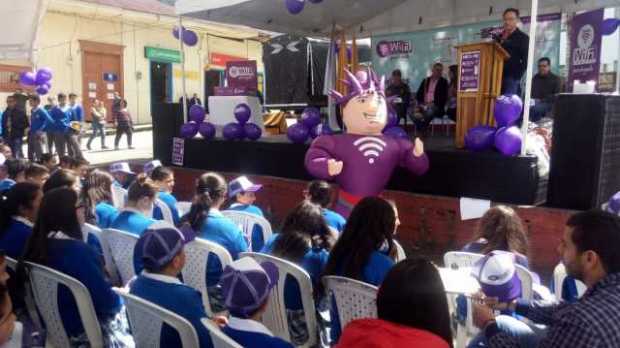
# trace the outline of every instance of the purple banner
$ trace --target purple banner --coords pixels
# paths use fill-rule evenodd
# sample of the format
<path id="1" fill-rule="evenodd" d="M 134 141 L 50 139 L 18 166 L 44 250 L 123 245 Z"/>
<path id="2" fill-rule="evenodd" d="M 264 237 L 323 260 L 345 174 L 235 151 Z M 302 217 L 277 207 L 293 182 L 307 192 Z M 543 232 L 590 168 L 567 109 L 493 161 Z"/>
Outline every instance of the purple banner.
<path id="1" fill-rule="evenodd" d="M 474 92 L 479 89 L 480 69 L 480 65 L 481 51 L 473 51 L 471 52 L 463 53 L 461 57 L 460 65 L 459 84 L 459 91 L 467 91 Z"/>
<path id="2" fill-rule="evenodd" d="M 376 49 L 378 55 L 383 58 L 396 55 L 408 55 L 413 53 L 413 46 L 410 40 L 395 40 L 393 41 L 381 41 L 377 44 Z"/>
<path id="3" fill-rule="evenodd" d="M 570 34 L 570 53 L 568 81 L 571 91 L 575 81 L 587 82 L 588 81 L 595 81 L 597 84 L 600 70 L 601 44 L 602 40 L 601 29 L 601 25 L 604 15 L 604 9 L 600 9 L 576 15 L 572 20 Z"/>
<path id="4" fill-rule="evenodd" d="M 215 87 L 214 90 L 214 95 L 217 96 L 256 96 L 257 94 L 257 90 L 256 88 L 252 89 L 249 89 L 245 87 Z"/>
<path id="5" fill-rule="evenodd" d="M 257 65 L 256 61 L 250 60 L 244 61 L 230 61 L 226 63 L 226 74 L 228 87 L 236 87 L 256 90 L 258 86 L 257 69 Z"/>

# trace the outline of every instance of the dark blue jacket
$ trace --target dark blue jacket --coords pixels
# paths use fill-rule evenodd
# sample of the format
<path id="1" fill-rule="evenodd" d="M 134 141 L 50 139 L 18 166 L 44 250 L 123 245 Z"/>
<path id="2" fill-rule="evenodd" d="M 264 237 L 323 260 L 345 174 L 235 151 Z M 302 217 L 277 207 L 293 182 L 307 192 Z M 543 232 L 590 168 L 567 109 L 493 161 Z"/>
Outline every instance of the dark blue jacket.
<path id="1" fill-rule="evenodd" d="M 525 72 L 527 67 L 528 52 L 529 46 L 529 37 L 518 28 L 505 40 L 502 40 L 501 37 L 495 38 L 507 52 L 511 56 L 504 63 L 503 78 L 511 78 L 519 80 L 521 79 Z"/>

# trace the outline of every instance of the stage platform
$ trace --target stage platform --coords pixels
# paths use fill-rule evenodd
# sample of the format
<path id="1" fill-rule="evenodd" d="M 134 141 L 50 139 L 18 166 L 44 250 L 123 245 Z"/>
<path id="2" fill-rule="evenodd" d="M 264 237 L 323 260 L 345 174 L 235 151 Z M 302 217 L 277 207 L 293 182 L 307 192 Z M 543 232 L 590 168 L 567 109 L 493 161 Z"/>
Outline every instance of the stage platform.
<path id="1" fill-rule="evenodd" d="M 539 178 L 536 158 L 529 156 L 506 157 L 492 151 L 479 153 L 455 149 L 453 137 L 436 136 L 424 139 L 426 151 L 430 160 L 430 169 L 423 177 L 415 177 L 405 170 L 399 169 L 394 172 L 387 189 L 391 190 L 454 197 L 470 197 L 517 205 L 540 205 L 546 201 L 547 178 Z M 183 167 L 229 173 L 241 173 L 249 175 L 271 176 L 290 179 L 307 180 L 312 179 L 304 167 L 304 156 L 310 144 L 291 144 L 284 135 L 262 137 L 259 141 L 230 141 L 219 138 L 208 142 L 201 138 L 188 139 L 184 140 L 184 160 Z M 158 115 L 153 115 L 154 131 L 154 156 L 167 165 L 171 164 L 172 143 L 182 122 L 173 105 L 169 113 L 164 107 Z"/>

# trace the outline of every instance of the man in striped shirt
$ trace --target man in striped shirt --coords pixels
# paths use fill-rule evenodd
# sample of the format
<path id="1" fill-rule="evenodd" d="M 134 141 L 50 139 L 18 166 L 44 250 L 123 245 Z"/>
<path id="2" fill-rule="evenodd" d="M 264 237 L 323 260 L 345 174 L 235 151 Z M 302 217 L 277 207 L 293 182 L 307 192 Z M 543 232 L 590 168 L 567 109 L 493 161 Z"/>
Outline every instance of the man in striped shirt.
<path id="1" fill-rule="evenodd" d="M 529 347 L 552 348 L 568 347 L 573 348 L 609 348 L 620 347 L 620 217 L 607 212 L 594 210 L 575 214 L 569 220 L 558 250 L 569 275 L 585 283 L 589 289 L 576 303 L 559 303 L 525 302 L 521 300 L 507 304 L 498 304 L 495 299 L 485 299 L 484 304 L 479 303 L 474 305 L 474 322 L 482 329 L 489 347 Z M 492 309 L 506 309 L 506 307 L 527 318 L 534 323 L 546 325 L 545 330 L 530 326 L 511 317 L 502 316 L 494 317 Z"/>

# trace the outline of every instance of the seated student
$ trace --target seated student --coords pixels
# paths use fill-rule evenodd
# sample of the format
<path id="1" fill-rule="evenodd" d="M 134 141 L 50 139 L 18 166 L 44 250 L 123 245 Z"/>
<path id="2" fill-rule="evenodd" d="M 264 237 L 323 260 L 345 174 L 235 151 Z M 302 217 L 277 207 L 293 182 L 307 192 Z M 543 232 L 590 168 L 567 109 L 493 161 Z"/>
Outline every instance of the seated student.
<path id="1" fill-rule="evenodd" d="M 86 178 L 90 169 L 90 162 L 83 158 L 79 158 L 75 159 L 75 165 L 73 169 L 72 169 L 75 173 L 75 174 L 79 176 L 82 180 Z"/>
<path id="2" fill-rule="evenodd" d="M 234 260 L 238 259 L 238 253 L 248 251 L 247 242 L 242 232 L 234 222 L 223 215 L 219 210 L 226 199 L 227 185 L 223 177 L 215 173 L 205 173 L 197 179 L 195 196 L 189 213 L 184 216 L 181 220 L 182 229 L 186 235 L 192 235 L 219 244 L 228 250 Z M 207 288 L 212 308 L 216 313 L 224 310 L 220 289 L 217 285 L 221 275 L 221 263 L 215 255 L 210 254 L 207 261 Z"/>
<path id="3" fill-rule="evenodd" d="M 529 244 L 525 228 L 520 218 L 512 208 L 500 205 L 492 208 L 486 212 L 480 220 L 477 230 L 474 235 L 473 241 L 467 244 L 461 251 L 483 254 L 487 254 L 492 251 L 497 250 L 501 250 L 510 252 L 516 255 L 518 264 L 528 268 L 528 262 Z"/>
<path id="4" fill-rule="evenodd" d="M 1 250 L 0 253 L 0 347 L 21 347 L 24 340 L 21 342 L 15 342 L 16 338 L 12 336 L 19 323 L 15 321 L 17 319 L 14 313 L 12 301 L 9 295 L 8 281 L 10 276 L 7 270 L 7 265 L 5 256 Z"/>
<path id="5" fill-rule="evenodd" d="M 126 206 L 111 223 L 110 228 L 121 230 L 133 234 L 137 236 L 141 236 L 147 228 L 157 221 L 149 217 L 152 211 L 156 195 L 158 189 L 150 179 L 143 174 L 140 174 L 128 189 L 128 200 Z"/>
<path id="6" fill-rule="evenodd" d="M 0 250 L 3 250 L 7 256 L 17 260 L 22 256 L 26 243 L 32 232 L 33 225 L 38 213 L 39 206 L 43 196 L 41 189 L 38 185 L 27 182 L 23 182 L 15 185 L 0 198 Z"/>
<path id="7" fill-rule="evenodd" d="M 43 186 L 43 193 L 47 193 L 49 191 L 56 188 L 65 187 L 74 189 L 77 192 L 79 192 L 81 188 L 81 184 L 78 177 L 70 170 L 62 169 L 58 169 L 48 179 Z"/>
<path id="8" fill-rule="evenodd" d="M 396 228 L 396 220 L 395 211 L 390 203 L 380 197 L 365 197 L 353 209 L 342 234 L 331 251 L 323 275 L 335 275 L 355 279 L 379 287 L 394 264 L 396 249 L 393 242 L 393 235 Z M 332 340 L 337 340 L 340 333 L 340 325 L 334 308 L 332 308 L 331 323 Z"/>
<path id="9" fill-rule="evenodd" d="M 48 169 L 50 173 L 57 169 L 58 163 L 57 157 L 55 154 L 49 153 L 43 153 L 41 157 L 39 163 L 40 164 L 44 166 Z"/>
<path id="10" fill-rule="evenodd" d="M 326 181 L 319 180 L 315 180 L 309 183 L 304 193 L 305 198 L 315 204 L 319 205 L 322 209 L 323 216 L 328 226 L 334 229 L 339 233 L 343 232 L 346 221 L 346 219 L 341 215 L 327 208 L 332 204 L 332 190 L 330 186 Z"/>
<path id="11" fill-rule="evenodd" d="M 104 269 L 96 251 L 86 244 L 80 227 L 84 220 L 83 206 L 74 190 L 64 187 L 50 190 L 44 195 L 32 235 L 28 242 L 24 255 L 18 266 L 18 279 L 25 283 L 27 276 L 24 261 L 29 261 L 49 267 L 79 280 L 89 292 L 102 332 L 106 347 L 116 347 L 133 346 L 133 340 L 129 334 L 125 316 L 121 314 L 122 304 L 120 297 L 112 291 L 111 285 L 106 281 Z M 60 315 L 65 329 L 73 346 L 89 345 L 74 299 L 68 290 L 61 287 L 58 292 Z"/>
<path id="12" fill-rule="evenodd" d="M 152 170 L 150 174 L 150 177 L 154 184 L 159 187 L 159 191 L 156 197 L 163 202 L 171 211 L 174 225 L 178 225 L 180 221 L 179 213 L 177 207 L 177 199 L 172 194 L 175 183 L 173 171 L 160 165 Z M 153 211 L 153 218 L 157 220 L 163 220 L 163 214 L 160 208 L 156 206 Z"/>
<path id="13" fill-rule="evenodd" d="M 209 348 L 213 346 L 207 328 L 201 323 L 201 319 L 207 319 L 207 315 L 203 306 L 202 297 L 200 293 L 194 289 L 183 284 L 178 278 L 185 264 L 184 238 L 180 231 L 174 228 L 160 228 L 146 231 L 140 238 L 135 249 L 141 249 L 142 261 L 144 268 L 142 272 L 130 285 L 130 293 L 160 306 L 186 319 L 194 326 L 200 342 L 200 347 Z M 181 342 L 178 333 L 165 323 L 159 334 L 160 340 L 160 347 L 181 347 Z"/>
<path id="14" fill-rule="evenodd" d="M 135 174 L 130 168 L 128 162 L 119 162 L 111 164 L 109 168 L 109 171 L 115 179 L 114 184 L 127 190 L 134 178 Z"/>
<path id="15" fill-rule="evenodd" d="M 257 216 L 264 217 L 263 211 L 258 206 L 254 205 L 256 198 L 256 192 L 262 189 L 262 185 L 253 184 L 246 176 L 241 176 L 230 182 L 228 191 L 230 200 L 232 201 L 228 209 L 229 210 L 239 211 L 249 213 Z M 267 241 L 264 241 L 262 237 L 262 228 L 256 224 L 253 229 L 251 239 L 252 250 L 260 250 Z"/>
<path id="16" fill-rule="evenodd" d="M 155 159 L 144 164 L 143 168 L 143 172 L 150 177 L 152 175 L 151 174 L 155 168 L 162 167 L 162 165 L 161 161 Z"/>
<path id="17" fill-rule="evenodd" d="M 45 166 L 35 163 L 31 163 L 28 167 L 25 172 L 25 177 L 26 181 L 32 182 L 42 187 L 49 178 L 50 176 L 49 170 Z"/>
<path id="18" fill-rule="evenodd" d="M 111 186 L 114 178 L 106 172 L 96 169 L 87 176 L 82 189 L 82 194 L 85 204 L 86 218 L 86 222 L 96 225 L 103 229 L 110 228 L 114 220 L 118 217 L 119 213 L 112 203 L 112 199 Z"/>
<path id="19" fill-rule="evenodd" d="M 277 283 L 279 274 L 277 267 L 272 263 L 268 262 L 258 263 L 252 258 L 244 257 L 225 267 L 220 283 L 223 290 L 224 302 L 230 314 L 227 325 L 221 330 L 240 345 L 246 348 L 293 348 L 291 344 L 273 335 L 260 321 L 262 316 L 266 309 L 269 301 L 269 293 Z"/>
<path id="20" fill-rule="evenodd" d="M 386 277 L 377 294 L 377 309 L 378 319 L 360 319 L 350 322 L 345 328 L 337 346 L 339 348 L 402 347 L 439 348 L 448 348 L 452 346 L 452 335 L 448 305 L 442 281 L 435 266 L 427 260 L 414 258 L 402 261 L 393 267 Z"/>
<path id="21" fill-rule="evenodd" d="M 320 207 L 308 201 L 304 201 L 297 206 L 285 219 L 280 233 L 275 234 L 268 242 L 261 252 L 273 255 L 297 264 L 307 271 L 311 278 L 314 289 L 319 286 L 320 278 L 329 257 L 329 252 L 335 240 L 321 213 Z M 308 331 L 306 326 L 302 300 L 299 295 L 300 291 L 299 284 L 291 278 L 286 278 L 284 286 L 286 312 L 290 323 L 289 328 L 292 344 L 301 345 L 308 340 Z"/>
<path id="22" fill-rule="evenodd" d="M 14 185 L 19 182 L 25 181 L 25 172 L 28 166 L 28 161 L 24 159 L 9 159 L 5 161 L 4 165 L 7 175 L 7 176 L 4 180 L 0 181 L 0 192 L 5 191 L 9 189 Z"/>
<path id="23" fill-rule="evenodd" d="M 72 157 L 67 155 L 64 155 L 59 157 L 59 168 L 67 170 L 74 171 L 77 165 L 76 159 Z"/>

